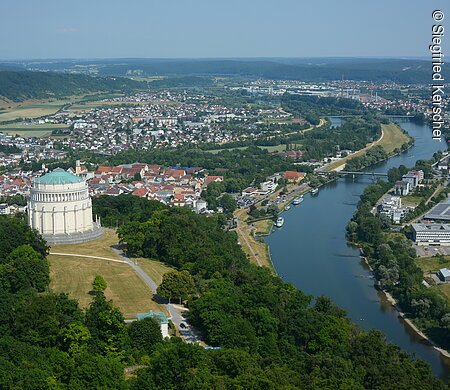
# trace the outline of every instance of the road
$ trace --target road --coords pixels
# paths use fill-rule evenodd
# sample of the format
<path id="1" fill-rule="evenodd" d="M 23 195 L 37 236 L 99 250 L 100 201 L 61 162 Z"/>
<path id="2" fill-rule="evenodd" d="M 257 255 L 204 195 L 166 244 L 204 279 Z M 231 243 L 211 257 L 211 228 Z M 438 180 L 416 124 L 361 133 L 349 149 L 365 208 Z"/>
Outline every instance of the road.
<path id="1" fill-rule="evenodd" d="M 327 172 L 344 170 L 346 162 L 350 159 L 354 157 L 359 156 L 366 152 L 371 148 L 377 145 L 382 141 L 384 136 L 384 131 L 381 127 L 381 135 L 379 139 L 374 141 L 363 148 L 350 154 L 347 156 L 331 162 L 317 169 L 318 172 L 322 171 Z"/>

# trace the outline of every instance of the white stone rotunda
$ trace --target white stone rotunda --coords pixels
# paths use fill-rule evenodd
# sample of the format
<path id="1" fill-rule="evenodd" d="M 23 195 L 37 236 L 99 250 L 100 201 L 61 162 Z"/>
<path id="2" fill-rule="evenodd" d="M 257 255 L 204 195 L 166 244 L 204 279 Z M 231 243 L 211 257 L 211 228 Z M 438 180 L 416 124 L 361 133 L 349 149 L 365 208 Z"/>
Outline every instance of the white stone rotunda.
<path id="1" fill-rule="evenodd" d="M 92 215 L 92 202 L 89 195 L 88 186 L 85 180 L 62 169 L 58 168 L 34 180 L 28 203 L 28 215 L 29 225 L 40 232 L 46 241 L 51 244 L 66 243 L 78 243 L 92 240 L 102 235 L 102 230 L 98 221 L 94 222 Z"/>

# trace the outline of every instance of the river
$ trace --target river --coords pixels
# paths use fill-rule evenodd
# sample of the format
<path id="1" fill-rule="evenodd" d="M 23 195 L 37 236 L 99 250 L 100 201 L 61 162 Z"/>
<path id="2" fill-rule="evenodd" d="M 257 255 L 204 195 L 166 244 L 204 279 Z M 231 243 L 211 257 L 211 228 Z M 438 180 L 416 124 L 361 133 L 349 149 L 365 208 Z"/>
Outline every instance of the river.
<path id="1" fill-rule="evenodd" d="M 371 272 L 361 258 L 357 249 L 348 245 L 345 235 L 347 224 L 354 212 L 360 196 L 366 186 L 372 183 L 371 177 L 345 177 L 320 188 L 317 196 L 305 195 L 305 202 L 283 213 L 285 220 L 284 226 L 271 234 L 267 239 L 274 266 L 277 272 L 285 281 L 290 282 L 306 293 L 316 296 L 323 294 L 331 298 L 335 304 L 346 310 L 349 317 L 363 329 L 367 330 L 377 328 L 383 332 L 388 340 L 429 363 L 436 375 L 447 381 L 450 381 L 450 368 L 440 356 L 438 352 L 424 342 L 408 328 L 382 294 L 374 288 L 374 282 Z M 445 150 L 445 142 L 433 141 L 429 126 L 414 123 L 406 119 L 398 118 L 397 122 L 415 139 L 415 145 L 406 152 L 368 170 L 378 172 L 385 172 L 392 167 L 403 165 L 411 168 L 418 159 L 429 159 L 437 150 Z M 336 120 L 335 126 L 341 124 Z"/>

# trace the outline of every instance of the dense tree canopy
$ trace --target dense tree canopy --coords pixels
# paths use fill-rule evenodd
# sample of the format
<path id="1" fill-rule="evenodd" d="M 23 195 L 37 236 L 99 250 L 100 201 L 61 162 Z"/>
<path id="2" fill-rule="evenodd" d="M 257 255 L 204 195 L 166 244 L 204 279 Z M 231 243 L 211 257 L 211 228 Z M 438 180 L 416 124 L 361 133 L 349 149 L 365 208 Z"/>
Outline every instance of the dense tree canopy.
<path id="1" fill-rule="evenodd" d="M 217 218 L 197 215 L 184 208 L 154 210 L 147 222 L 127 222 L 119 230 L 124 244 L 137 232 L 142 234 L 142 241 L 134 243 L 134 250 L 138 249 L 177 267 L 176 276 L 170 285 L 169 291 L 188 287 L 189 320 L 208 344 L 220 348 L 213 350 L 188 344 L 176 337 L 163 342 L 158 322 L 152 319 L 141 320 L 127 326 L 120 311 L 107 301 L 100 287 L 94 292 L 89 306 L 84 312 L 68 295 L 51 293 L 48 287 L 48 268 L 26 273 L 27 288 L 16 290 L 0 285 L 0 387 L 15 389 L 41 388 L 98 389 L 203 389 L 214 388 L 237 389 L 349 388 L 354 389 L 444 389 L 443 383 L 433 377 L 429 366 L 413 358 L 386 342 L 379 331 L 363 332 L 346 318 L 345 312 L 334 306 L 328 298 L 320 297 L 315 301 L 267 270 L 249 263 L 237 242 L 235 234 L 223 231 Z M 42 255 L 31 247 L 37 238 L 25 228 L 24 233 L 29 241 L 5 251 L 4 259 L 13 263 L 42 260 Z M 422 315 L 436 315 L 430 309 L 437 305 L 432 296 L 417 296 L 411 306 Z M 389 248 L 379 247 L 380 256 L 388 259 L 404 245 L 400 242 Z M 124 374 L 124 366 L 142 367 L 126 380 Z M 13 217 L 3 221 L 3 229 L 10 222 L 12 230 L 16 225 Z"/>
<path id="2" fill-rule="evenodd" d="M 433 378 L 430 369 L 424 363 L 414 360 L 396 347 L 388 344 L 379 332 L 364 333 L 347 319 L 344 311 L 337 308 L 326 297 L 320 297 L 313 306 L 313 299 L 275 276 L 266 269 L 249 264 L 237 243 L 234 233 L 224 232 L 216 219 L 195 214 L 183 208 L 155 211 L 149 222 L 124 224 L 119 233 L 124 246 L 133 237 L 141 233 L 140 244 L 134 241 L 132 250 L 160 259 L 192 275 L 197 293 L 189 299 L 189 321 L 202 335 L 207 344 L 221 348 L 215 351 L 207 351 L 175 341 L 158 345 L 150 357 L 149 366 L 143 370 L 132 384 L 133 388 L 213 388 L 218 386 L 228 388 L 340 388 L 442 388 L 442 384 Z M 179 380 L 174 382 L 174 374 Z"/>

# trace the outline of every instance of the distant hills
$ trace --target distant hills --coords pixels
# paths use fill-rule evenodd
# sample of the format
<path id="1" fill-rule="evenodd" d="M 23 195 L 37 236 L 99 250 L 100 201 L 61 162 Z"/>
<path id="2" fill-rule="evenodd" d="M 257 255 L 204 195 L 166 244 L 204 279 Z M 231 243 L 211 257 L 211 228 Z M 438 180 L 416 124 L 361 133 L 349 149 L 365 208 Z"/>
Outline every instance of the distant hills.
<path id="1" fill-rule="evenodd" d="M 8 67 L 0 67 L 0 95 L 12 101 L 19 101 L 30 99 L 58 98 L 67 96 L 98 92 L 121 91 L 128 91 L 146 87 L 146 83 L 143 83 L 126 78 L 112 77 L 93 77 L 81 74 L 71 74 L 52 72 L 44 72 L 9 70 L 2 70 Z"/>
<path id="2" fill-rule="evenodd" d="M 339 62 L 335 61 L 327 61 L 312 63 L 285 63 L 263 60 L 259 61 L 243 60 L 168 60 L 163 62 L 115 64 L 105 64 L 99 68 L 99 73 L 103 75 L 125 75 L 131 72 L 141 71 L 146 75 L 174 75 L 185 74 L 209 76 L 219 76 L 223 75 L 234 76 L 243 76 L 274 79 L 284 79 L 301 80 L 309 82 L 339 80 L 343 75 L 346 79 L 359 80 L 366 80 L 375 82 L 388 81 L 403 83 L 419 83 L 430 82 L 431 65 L 428 61 L 412 60 L 360 60 Z"/>
<path id="3" fill-rule="evenodd" d="M 319 82 L 346 79 L 374 82 L 395 82 L 403 84 L 431 83 L 431 62 L 418 59 L 384 59 L 342 58 L 304 59 L 274 58 L 270 59 L 121 59 L 95 60 L 50 60 L 11 62 L 0 63 L 0 95 L 13 101 L 29 99 L 55 98 L 96 92 L 129 91 L 149 88 L 147 83 L 131 79 L 130 77 L 161 76 L 169 76 L 169 78 L 154 81 L 149 85 L 156 88 L 171 87 L 207 86 L 212 84 L 211 78 L 217 76 L 298 80 L 309 82 Z M 450 67 L 445 64 L 443 73 L 446 79 L 450 79 Z"/>
<path id="4" fill-rule="evenodd" d="M 352 58 L 262 58 L 260 59 L 119 59 L 97 60 L 49 60 L 13 62 L 3 63 L 5 65 L 37 70 L 50 70 L 62 72 L 90 72 L 103 76 L 178 76 L 182 75 L 201 76 L 240 76 L 257 78 L 288 79 L 308 81 L 322 81 L 339 80 L 343 76 L 347 79 L 372 81 L 377 82 L 389 81 L 401 83 L 430 83 L 431 65 L 430 61 L 418 59 L 386 59 Z M 450 66 L 444 65 L 444 75 L 450 75 Z"/>

